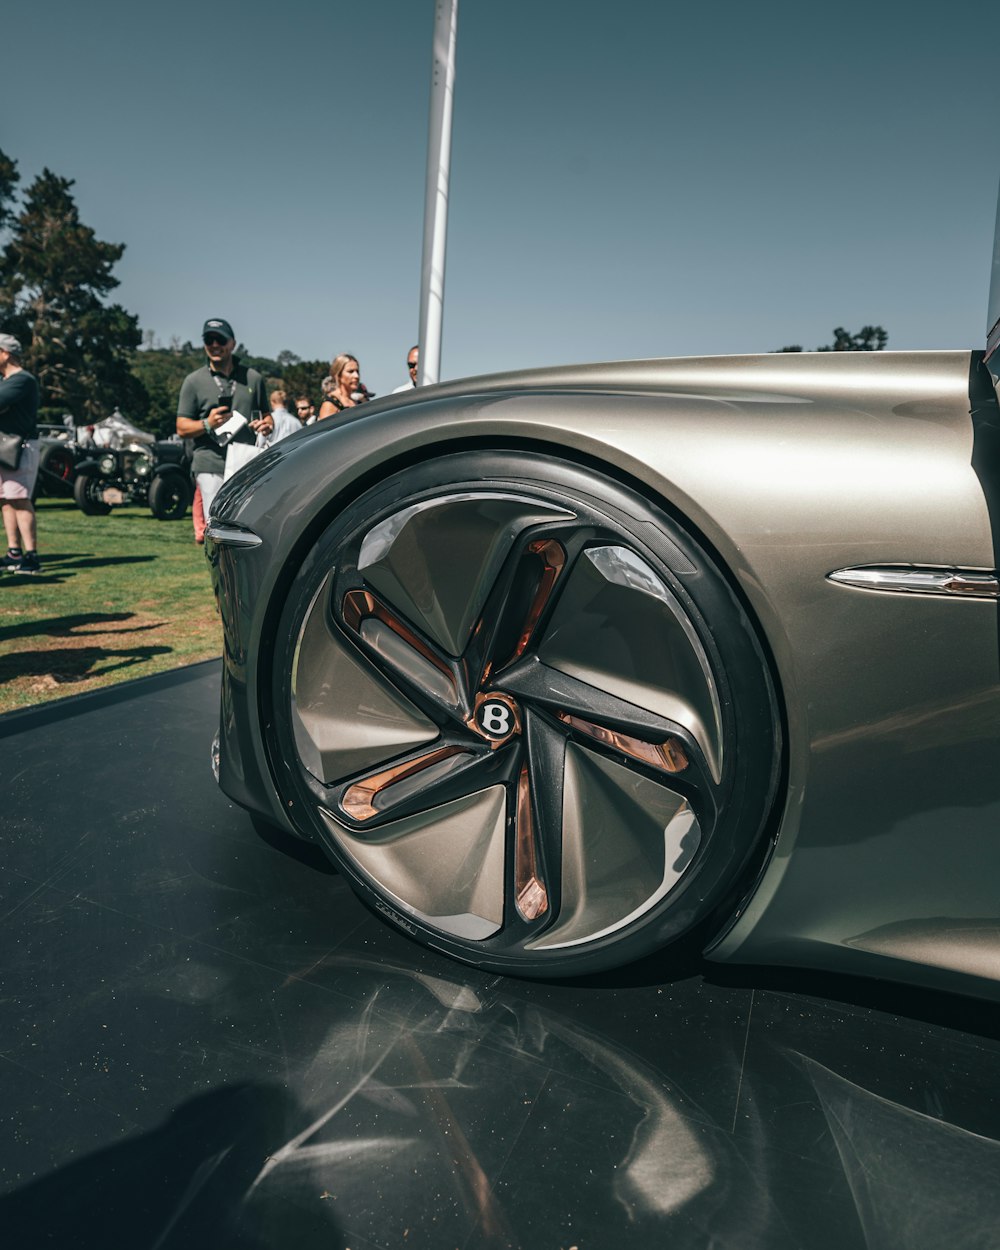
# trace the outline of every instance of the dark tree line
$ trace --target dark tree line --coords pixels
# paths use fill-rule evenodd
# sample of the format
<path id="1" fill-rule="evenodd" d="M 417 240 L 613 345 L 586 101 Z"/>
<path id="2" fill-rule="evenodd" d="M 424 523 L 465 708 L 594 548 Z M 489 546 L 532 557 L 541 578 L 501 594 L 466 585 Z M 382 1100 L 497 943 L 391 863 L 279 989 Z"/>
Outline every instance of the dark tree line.
<path id="1" fill-rule="evenodd" d="M 56 419 L 65 411 L 92 421 L 106 415 L 116 403 L 125 410 L 143 405 L 146 396 L 130 369 L 133 353 L 141 338 L 137 320 L 120 305 L 106 301 L 118 283 L 111 271 L 124 252 L 124 245 L 102 242 L 81 220 L 71 192 L 73 182 L 44 169 L 20 198 L 17 163 L 0 151 L 0 225 L 6 241 L 0 259 L 0 325 L 24 343 L 26 367 L 39 379 L 43 418 Z"/>
<path id="2" fill-rule="evenodd" d="M 838 327 L 833 330 L 834 340 L 833 344 L 820 346 L 814 350 L 822 352 L 833 351 L 879 351 L 886 347 L 888 340 L 888 334 L 882 326 L 865 326 L 856 334 L 852 334 L 842 327 Z M 790 345 L 777 350 L 782 353 L 801 352 L 805 349 L 800 345 Z"/>

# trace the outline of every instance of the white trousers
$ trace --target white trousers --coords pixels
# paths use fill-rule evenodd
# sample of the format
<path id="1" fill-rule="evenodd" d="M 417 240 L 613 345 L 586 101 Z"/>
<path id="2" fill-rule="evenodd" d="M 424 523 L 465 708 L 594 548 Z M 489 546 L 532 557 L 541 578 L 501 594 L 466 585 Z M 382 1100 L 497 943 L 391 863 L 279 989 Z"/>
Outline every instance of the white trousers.
<path id="1" fill-rule="evenodd" d="M 203 509 L 206 520 L 210 517 L 215 497 L 223 483 L 223 475 L 219 473 L 197 473 L 195 477 L 202 494 Z"/>

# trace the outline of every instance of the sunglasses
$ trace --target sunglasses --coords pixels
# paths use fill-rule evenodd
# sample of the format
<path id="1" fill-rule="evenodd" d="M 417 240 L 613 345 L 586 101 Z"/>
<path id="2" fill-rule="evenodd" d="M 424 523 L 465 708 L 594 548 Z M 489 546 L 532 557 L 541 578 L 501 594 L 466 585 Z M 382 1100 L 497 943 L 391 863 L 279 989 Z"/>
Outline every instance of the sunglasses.
<path id="1" fill-rule="evenodd" d="M 204 337 L 203 341 L 205 345 L 216 345 L 223 346 L 229 341 L 225 338 L 217 335 L 208 335 Z"/>
<path id="2" fill-rule="evenodd" d="M 297 405 L 297 412 L 308 412 L 311 406 L 312 405 Z"/>
<path id="3" fill-rule="evenodd" d="M 412 361 L 414 362 L 407 361 L 407 368 L 412 369 L 418 368 L 418 361 Z"/>

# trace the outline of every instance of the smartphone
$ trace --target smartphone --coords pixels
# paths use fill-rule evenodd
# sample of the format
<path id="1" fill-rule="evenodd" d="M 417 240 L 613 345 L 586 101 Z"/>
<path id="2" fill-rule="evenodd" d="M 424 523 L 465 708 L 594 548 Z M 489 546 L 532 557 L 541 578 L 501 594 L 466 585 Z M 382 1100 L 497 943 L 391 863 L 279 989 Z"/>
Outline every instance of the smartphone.
<path id="1" fill-rule="evenodd" d="M 231 410 L 232 406 L 232 397 L 220 395 L 217 404 L 214 406 L 221 408 Z"/>

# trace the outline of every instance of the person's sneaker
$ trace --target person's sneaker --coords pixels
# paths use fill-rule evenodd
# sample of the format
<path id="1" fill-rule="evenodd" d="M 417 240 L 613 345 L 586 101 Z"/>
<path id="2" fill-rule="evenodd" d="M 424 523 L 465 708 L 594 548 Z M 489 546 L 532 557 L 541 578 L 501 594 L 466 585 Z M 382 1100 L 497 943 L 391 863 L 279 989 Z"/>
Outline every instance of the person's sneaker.
<path id="1" fill-rule="evenodd" d="M 13 571 L 17 573 L 26 574 L 37 574 L 41 572 L 41 566 L 37 553 L 33 552 L 25 552 L 16 566 Z"/>
<path id="2" fill-rule="evenodd" d="M 9 548 L 6 554 L 0 558 L 0 571 L 15 571 L 23 558 L 21 548 Z"/>

